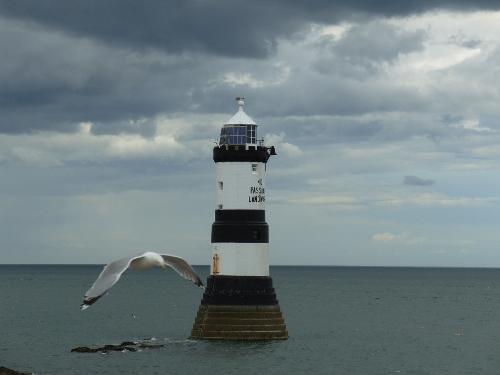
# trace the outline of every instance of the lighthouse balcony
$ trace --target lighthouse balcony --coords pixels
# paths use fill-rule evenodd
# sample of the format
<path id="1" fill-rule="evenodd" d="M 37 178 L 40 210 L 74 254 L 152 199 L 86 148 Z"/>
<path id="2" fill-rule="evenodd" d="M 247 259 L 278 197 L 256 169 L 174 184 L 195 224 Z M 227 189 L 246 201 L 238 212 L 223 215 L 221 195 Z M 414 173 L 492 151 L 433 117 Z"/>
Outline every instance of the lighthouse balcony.
<path id="1" fill-rule="evenodd" d="M 245 144 L 237 145 L 222 144 L 213 148 L 213 158 L 214 162 L 259 162 L 266 163 L 271 155 L 277 155 L 274 146 L 269 147 L 263 146 Z"/>

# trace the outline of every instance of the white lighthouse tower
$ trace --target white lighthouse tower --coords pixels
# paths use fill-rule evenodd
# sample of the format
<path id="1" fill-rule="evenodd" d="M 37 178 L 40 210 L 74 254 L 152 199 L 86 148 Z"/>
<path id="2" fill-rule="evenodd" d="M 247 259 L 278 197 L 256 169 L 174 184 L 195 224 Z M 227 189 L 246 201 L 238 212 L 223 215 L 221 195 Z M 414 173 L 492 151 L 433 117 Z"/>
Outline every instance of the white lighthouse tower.
<path id="1" fill-rule="evenodd" d="M 274 146 L 266 147 L 257 137 L 257 124 L 244 111 L 244 98 L 237 98 L 239 110 L 221 129 L 219 144 L 213 149 L 213 157 L 216 168 L 216 199 L 215 220 L 212 226 L 212 254 L 210 274 L 207 281 L 207 286 L 192 331 L 192 338 L 209 339 L 263 340 L 276 339 L 286 339 L 288 335 L 269 273 L 269 229 L 265 219 L 265 176 L 267 162 L 271 155 L 276 155 Z"/>

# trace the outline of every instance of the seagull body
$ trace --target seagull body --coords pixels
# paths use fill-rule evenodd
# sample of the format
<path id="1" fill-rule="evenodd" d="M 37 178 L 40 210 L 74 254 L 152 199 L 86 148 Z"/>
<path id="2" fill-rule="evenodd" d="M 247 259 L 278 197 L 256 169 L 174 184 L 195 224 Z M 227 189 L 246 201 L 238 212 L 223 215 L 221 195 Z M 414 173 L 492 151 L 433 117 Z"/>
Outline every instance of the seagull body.
<path id="1" fill-rule="evenodd" d="M 172 255 L 164 254 L 160 254 L 153 252 L 145 252 L 143 254 L 117 260 L 106 265 L 103 270 L 90 289 L 85 293 L 84 300 L 81 306 L 82 310 L 86 309 L 100 298 L 118 281 L 123 273 L 129 268 L 136 270 L 146 270 L 157 267 L 165 269 L 169 267 L 174 269 L 180 276 L 191 281 L 199 287 L 204 288 L 202 281 L 189 264 L 182 258 Z"/>
<path id="2" fill-rule="evenodd" d="M 160 267 L 166 269 L 167 267 L 162 256 L 160 254 L 153 252 L 146 252 L 140 256 L 133 259 L 130 263 L 129 267 L 133 270 L 147 270 L 156 267 Z"/>

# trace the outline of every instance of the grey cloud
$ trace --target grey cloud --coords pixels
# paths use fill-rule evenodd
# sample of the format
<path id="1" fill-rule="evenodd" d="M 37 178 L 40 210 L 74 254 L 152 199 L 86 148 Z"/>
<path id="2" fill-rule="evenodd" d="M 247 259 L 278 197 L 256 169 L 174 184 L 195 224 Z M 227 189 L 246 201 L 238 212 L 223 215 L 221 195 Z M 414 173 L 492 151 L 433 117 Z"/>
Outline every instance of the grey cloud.
<path id="1" fill-rule="evenodd" d="M 287 137 L 297 143 L 303 145 L 318 145 L 328 143 L 349 142 L 366 141 L 374 138 L 383 131 L 383 125 L 377 121 L 371 121 L 365 122 L 359 119 L 324 116 L 318 116 L 316 117 L 285 117 L 263 118 L 262 122 L 266 127 L 271 126 L 273 131 L 286 133 Z"/>
<path id="2" fill-rule="evenodd" d="M 479 117 L 479 126 L 481 127 L 485 127 L 487 128 L 500 130 L 500 115 L 496 114 L 481 114 Z"/>
<path id="3" fill-rule="evenodd" d="M 335 74 L 327 76 L 304 73 L 293 78 L 282 87 L 262 89 L 255 93 L 258 107 L 264 108 L 264 115 L 284 116 L 282 115 L 301 116 L 326 115 L 349 115 L 373 112 L 394 111 L 413 111 L 426 108 L 428 99 L 410 87 L 401 86 L 396 82 L 386 81 L 377 79 L 366 81 L 354 79 L 350 77 L 340 77 Z M 270 107 L 269 103 L 275 103 L 279 101 L 280 105 Z"/>
<path id="4" fill-rule="evenodd" d="M 467 48 L 475 48 L 479 47 L 482 43 L 482 41 L 480 40 L 471 39 L 467 40 L 464 40 L 460 41 L 460 45 Z"/>
<path id="5" fill-rule="evenodd" d="M 227 56 L 264 57 L 275 49 L 277 36 L 287 34 L 296 30 L 297 17 L 276 17 L 278 10 L 275 6 L 270 5 L 270 11 L 263 12 L 262 7 L 245 2 L 220 1 L 214 2 L 176 0 L 166 1 L 146 1 L 139 3 L 132 1 L 114 0 L 105 2 L 95 1 L 75 1 L 70 3 L 53 0 L 45 2 L 22 1 L 15 3 L 4 1 L 0 3 L 0 12 L 9 17 L 34 21 L 55 30 L 63 31 L 78 36 L 90 37 L 114 46 L 119 46 L 141 50 L 152 48 L 175 53 L 181 53 L 187 51 L 198 51 Z"/>
<path id="6" fill-rule="evenodd" d="M 466 105 L 468 111 L 473 110 L 477 113 L 482 114 L 498 114 L 498 102 L 500 99 L 500 78 L 496 71 L 500 63 L 500 48 L 497 44 L 493 50 L 488 53 L 482 54 L 475 58 L 471 58 L 444 71 L 438 71 L 432 74 L 432 78 L 439 81 L 440 85 L 435 87 L 435 94 L 436 98 L 441 100 L 436 100 L 436 105 L 445 105 L 449 108 L 460 108 Z M 485 95 L 485 87 L 488 87 L 488 93 Z"/>
<path id="7" fill-rule="evenodd" d="M 93 122 L 91 130 L 92 134 L 97 135 L 115 134 L 122 133 L 140 134 L 142 136 L 148 138 L 154 136 L 156 132 L 156 123 L 148 119 L 144 121 L 120 121 L 98 122 Z"/>
<path id="8" fill-rule="evenodd" d="M 358 63 L 352 68 L 338 65 L 321 74 L 310 68 L 318 53 L 303 40 L 319 36 L 305 33 L 298 39 L 288 39 L 291 32 L 303 30 L 311 22 L 332 24 L 338 20 L 373 23 L 372 17 L 405 15 L 445 6 L 458 9 L 486 4 L 482 2 L 358 2 L 326 4 L 319 2 L 265 2 L 268 13 L 260 17 L 244 10 L 263 6 L 263 2 L 212 3 L 213 12 L 224 12 L 229 22 L 212 34 L 215 19 L 206 18 L 198 29 L 192 28 L 193 19 L 187 19 L 183 28 L 160 12 L 175 3 L 139 3 L 159 15 L 149 19 L 137 9 L 137 18 L 121 15 L 130 11 L 131 2 L 18 2 L 1 2 L 4 15 L 0 20 L 0 133 L 46 130 L 76 132 L 79 122 L 93 121 L 92 133 L 78 138 L 81 133 L 69 134 L 47 133 L 4 135 L 0 158 L 0 204 L 3 214 L 3 247 L 21 255 L 13 260 L 20 262 L 36 258 L 22 257 L 27 240 L 32 242 L 33 253 L 67 253 L 68 246 L 56 236 L 60 234 L 76 234 L 86 248 L 123 250 L 123 242 L 133 247 L 147 246 L 133 241 L 148 237 L 157 242 L 146 244 L 154 248 L 168 242 L 173 246 L 205 247 L 214 203 L 210 193 L 214 170 L 210 155 L 211 145 L 202 143 L 217 135 L 219 119 L 235 110 L 233 98 L 241 94 L 247 96 L 247 111 L 260 124 L 260 135 L 284 133 L 284 141 L 301 147 L 304 155 L 294 159 L 278 148 L 278 156 L 268 164 L 268 183 L 275 241 L 288 236 L 292 206 L 272 204 L 289 196 L 327 197 L 333 191 L 345 196 L 366 196 L 376 190 L 380 202 L 403 205 L 406 193 L 386 180 L 401 180 L 408 171 L 438 176 L 446 195 L 425 193 L 430 180 L 410 175 L 414 204 L 441 201 L 440 205 L 481 204 L 496 194 L 493 183 L 498 165 L 498 133 L 461 128 L 464 122 L 478 120 L 479 127 L 498 128 L 498 52 L 461 62 L 457 66 L 406 78 L 397 72 L 398 56 L 420 46 L 409 34 L 386 33 L 398 47 L 394 50 L 358 51 L 346 47 L 342 52 Z M 184 147 L 175 155 L 154 150 L 144 154 L 134 152 L 108 156 L 102 143 L 108 135 L 126 132 L 140 134 L 149 140 L 163 129 Z M 336 215 L 329 207 L 317 206 L 306 212 L 312 219 L 325 214 L 324 227 L 332 227 L 331 218 L 341 218 L 340 233 L 348 233 L 344 248 L 355 249 L 349 227 L 362 221 L 365 233 L 378 233 L 368 226 L 394 220 L 394 209 L 380 212 L 380 205 L 359 215 L 352 211 Z M 450 209 L 436 216 L 436 207 L 413 211 L 407 205 L 405 215 L 409 226 L 429 217 L 437 238 L 449 228 Z M 156 115 L 181 118 L 179 134 L 157 124 Z M 223 81 L 227 72 L 246 74 L 262 83 Z M 68 262 L 96 260 L 98 250 L 67 255 Z M 289 76 L 275 85 L 273 76 L 279 75 L 278 62 L 289 69 Z M 185 17 L 190 7 L 199 6 L 187 0 L 180 5 L 176 15 Z M 484 203 L 492 216 L 488 223 L 499 222 L 496 206 Z M 165 240 L 165 227 L 172 226 L 176 241 Z M 193 228 L 193 218 L 199 221 L 198 230 L 184 233 L 182 228 Z M 119 140 L 145 141 L 140 137 L 118 136 Z M 57 237 L 44 243 L 42 230 Z M 480 198 L 454 199 L 463 192 Z M 491 173 L 475 173 L 469 168 L 490 169 Z M 14 235 L 20 227 L 25 234 L 21 240 Z M 37 157 L 37 152 L 47 157 L 45 166 Z M 425 137 L 446 140 L 437 145 Z M 387 72 L 375 66 L 387 62 Z M 182 152 L 192 152 L 195 156 L 183 157 Z M 275 249 L 291 247 L 277 243 Z M 367 259 L 359 256 L 351 264 Z M 118 242 L 114 234 L 124 234 Z M 244 27 L 249 33 L 240 38 Z M 53 137 L 63 139 L 51 144 Z"/>
<path id="9" fill-rule="evenodd" d="M 440 119 L 443 123 L 449 125 L 453 125 L 462 122 L 464 119 L 465 118 L 461 115 L 452 114 L 446 113 L 448 114 L 443 114 Z"/>
<path id="10" fill-rule="evenodd" d="M 450 37 L 449 42 L 467 48 L 477 48 L 482 45 L 482 41 L 478 39 L 474 38 L 467 37 L 467 36 L 460 32 Z"/>
<path id="11" fill-rule="evenodd" d="M 409 31 L 401 30 L 396 26 L 380 21 L 376 21 L 363 24 L 355 25 L 345 32 L 340 39 L 336 40 L 332 38 L 328 41 L 323 43 L 321 47 L 327 47 L 328 55 L 318 60 L 315 65 L 318 70 L 322 73 L 330 73 L 334 70 L 339 70 L 339 64 L 342 69 L 342 73 L 350 73 L 356 75 L 362 74 L 364 69 L 368 71 L 365 73 L 371 74 L 376 65 L 384 62 L 391 63 L 397 59 L 400 55 L 422 50 L 426 35 L 423 30 Z"/>
<path id="12" fill-rule="evenodd" d="M 421 48 L 425 35 L 421 32 L 404 32 L 381 21 L 355 26 L 343 38 L 332 43 L 339 61 L 346 55 L 346 59 L 357 60 L 359 64 L 333 64 L 328 72 L 319 73 L 309 66 L 319 52 L 299 40 L 292 43 L 294 47 L 263 59 L 237 59 L 190 52 L 171 54 L 146 48 L 138 52 L 119 43 L 110 48 L 90 39 L 66 34 L 34 24 L 0 18 L 0 47 L 6 54 L 0 61 L 0 132 L 22 132 L 42 130 L 76 131 L 78 122 L 92 121 L 94 134 L 138 133 L 150 138 L 155 132 L 154 116 L 160 113 L 231 113 L 231 99 L 243 93 L 247 96 L 249 113 L 256 118 L 269 118 L 269 124 L 278 127 L 269 131 L 280 131 L 301 136 L 303 141 L 329 136 L 336 140 L 399 139 L 413 134 L 426 135 L 435 139 L 459 131 L 450 124 L 443 126 L 430 117 L 446 113 L 461 116 L 457 111 L 466 101 L 471 111 L 477 111 L 477 104 L 489 100 L 496 105 L 494 99 L 484 99 L 484 91 L 463 90 L 463 81 L 446 83 L 438 87 L 427 87 L 423 90 L 388 77 L 383 71 L 370 71 L 370 62 L 393 61 L 402 54 Z M 470 68 L 456 69 L 451 77 L 473 77 L 495 71 L 496 58 L 491 58 L 477 72 L 472 61 Z M 265 85 L 230 84 L 222 79 L 227 72 L 241 72 L 261 80 Z M 369 47 L 370 32 L 376 40 L 379 27 L 391 48 L 356 48 L 356 42 Z M 274 76 L 280 74 L 277 64 L 284 64 L 289 70 L 289 76 L 278 84 L 270 84 Z M 358 119 L 352 117 L 386 112 L 397 114 L 396 118 Z M 316 134 L 304 129 L 314 125 Z M 293 119 L 288 126 L 280 118 Z M 496 78 L 488 77 L 483 82 L 494 82 Z M 319 11 L 311 4 L 311 13 Z M 486 110 L 482 112 L 495 114 L 495 110 Z M 35 5 L 35 10 L 46 5 Z M 442 82 L 437 75 L 434 81 Z M 425 119 L 419 113 L 429 115 Z"/>
<path id="13" fill-rule="evenodd" d="M 440 117 L 427 113 L 417 113 L 409 111 L 402 113 L 373 113 L 366 117 L 361 114 L 341 115 L 273 117 L 264 117 L 258 120 L 267 128 L 271 126 L 273 132 L 282 132 L 286 134 L 288 139 L 302 147 L 312 147 L 316 145 L 346 143 L 369 142 L 376 144 L 406 140 L 415 137 L 437 141 L 444 138 L 449 139 L 461 138 L 465 135 L 463 128 L 451 126 L 443 126 Z"/>
<path id="14" fill-rule="evenodd" d="M 419 186 L 428 186 L 432 185 L 436 182 L 435 181 L 431 179 L 424 179 L 416 176 L 410 175 L 406 175 L 408 176 L 404 176 L 404 180 L 403 181 L 404 185 Z"/>
<path id="15" fill-rule="evenodd" d="M 500 9 L 500 3 L 486 0 L 472 2 L 464 0 L 432 0 L 414 2 L 396 1 L 373 2 L 368 0 L 346 1 L 317 1 L 313 2 L 276 0 L 240 1 L 223 0 L 212 2 L 190 0 L 150 1 L 114 0 L 104 2 L 95 0 L 80 0 L 68 2 L 51 0 L 41 2 L 25 0 L 10 1 L 2 0 L 0 4 L 0 13 L 10 17 L 37 22 L 53 29 L 93 38 L 115 46 L 119 45 L 139 49 L 152 48 L 178 53 L 189 51 L 198 51 L 227 56 L 255 57 L 261 58 L 275 51 L 278 38 L 287 37 L 306 28 L 312 23 L 334 23 L 344 20 L 385 16 L 404 16 L 436 9 Z"/>
<path id="16" fill-rule="evenodd" d="M 105 132 L 103 123 L 109 124 L 108 133 L 113 131 L 113 123 L 150 116 L 162 111 L 184 111 L 190 109 L 189 88 L 208 74 L 203 67 L 193 68 L 198 65 L 197 60 L 187 56 L 172 56 L 154 53 L 140 54 L 122 49 L 105 48 L 89 40 L 74 38 L 34 27 L 26 27 L 22 23 L 0 19 L 0 49 L 5 53 L 0 61 L 0 132 L 17 133 L 35 130 L 76 131 L 75 123 L 89 121 L 100 123 L 95 130 Z M 123 126 L 120 131 L 136 131 L 132 127 Z M 140 133 L 151 134 L 151 129 L 145 130 L 141 128 Z"/>
<path id="17" fill-rule="evenodd" d="M 150 118 L 160 113 L 203 112 L 211 113 L 232 111 L 232 99 L 242 93 L 241 87 L 233 87 L 227 83 L 217 84 L 225 72 L 245 66 L 263 78 L 268 62 L 264 60 L 242 60 L 236 65 L 232 59 L 195 54 L 173 55 L 150 50 L 141 53 L 121 48 L 108 48 L 86 38 L 77 38 L 25 23 L 0 18 L 0 48 L 5 54 L 0 61 L 0 133 L 20 133 L 41 130 L 72 132 L 78 129 L 77 123 L 89 121 L 95 124 L 92 130 L 96 134 L 115 134 L 119 132 L 139 133 L 149 137 L 154 133 L 155 127 Z M 271 68 L 268 75 L 272 78 L 277 69 Z"/>
<path id="18" fill-rule="evenodd" d="M 188 189 L 198 186 L 210 186 L 212 177 L 210 158 L 204 160 L 189 163 L 183 162 L 150 160 L 133 160 L 105 162 L 95 165 L 83 162 L 70 162 L 63 166 L 55 168 L 40 168 L 36 166 L 0 166 L 4 177 L 3 182 L 0 186 L 0 196 L 62 196 L 92 194 L 104 194 L 112 192 L 131 191 L 170 191 Z"/>

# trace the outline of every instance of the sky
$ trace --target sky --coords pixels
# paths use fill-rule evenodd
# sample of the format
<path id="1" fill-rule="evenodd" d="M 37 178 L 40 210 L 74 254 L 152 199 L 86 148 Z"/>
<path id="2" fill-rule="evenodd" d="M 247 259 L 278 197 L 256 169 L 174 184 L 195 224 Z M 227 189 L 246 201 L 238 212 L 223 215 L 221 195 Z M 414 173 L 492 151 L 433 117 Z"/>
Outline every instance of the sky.
<path id="1" fill-rule="evenodd" d="M 194 264 L 208 264 L 211 255 L 210 234 L 215 206 L 215 182 L 212 150 L 222 125 L 237 111 L 235 96 L 246 96 L 245 111 L 256 121 L 267 145 L 275 145 L 278 155 L 268 162 L 266 196 L 272 265 L 322 265 L 500 267 L 500 1 L 328 1 L 272 0 L 260 1 L 148 0 L 0 1 L 0 264 L 100 263 L 148 250 L 177 254 Z"/>

